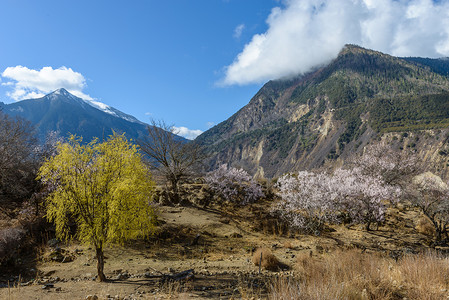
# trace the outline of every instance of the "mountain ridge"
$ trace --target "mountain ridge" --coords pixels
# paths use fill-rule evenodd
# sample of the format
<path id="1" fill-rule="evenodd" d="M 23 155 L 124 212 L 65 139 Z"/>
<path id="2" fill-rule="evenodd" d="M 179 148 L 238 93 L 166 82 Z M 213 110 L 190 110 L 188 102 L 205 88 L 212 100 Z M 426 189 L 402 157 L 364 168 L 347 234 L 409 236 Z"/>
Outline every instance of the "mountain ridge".
<path id="1" fill-rule="evenodd" d="M 53 131 L 58 132 L 62 137 L 66 137 L 70 134 L 75 134 L 83 137 L 83 140 L 87 142 L 95 138 L 104 139 L 114 132 L 121 133 L 125 133 L 128 139 L 138 140 L 147 135 L 147 128 L 149 125 L 140 121 L 134 117 L 105 104 L 96 101 L 86 100 L 77 97 L 70 93 L 65 88 L 60 88 L 40 98 L 24 100 L 9 104 L 4 104 L 0 105 L 4 113 L 13 116 L 21 117 L 29 121 L 35 126 L 39 140 L 44 141 L 48 132 Z"/>

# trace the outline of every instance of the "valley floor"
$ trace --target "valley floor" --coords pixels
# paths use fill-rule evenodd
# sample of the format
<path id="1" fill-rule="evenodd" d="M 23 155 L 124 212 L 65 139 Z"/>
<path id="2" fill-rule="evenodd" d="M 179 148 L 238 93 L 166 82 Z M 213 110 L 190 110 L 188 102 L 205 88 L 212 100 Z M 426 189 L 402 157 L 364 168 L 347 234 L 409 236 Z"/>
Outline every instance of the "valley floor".
<path id="1" fill-rule="evenodd" d="M 430 236 L 417 232 L 420 218 L 417 212 L 410 208 L 390 208 L 386 224 L 370 232 L 365 231 L 362 226 L 347 227 L 342 225 L 332 227 L 320 236 L 302 235 L 286 231 L 277 222 L 271 222 L 265 214 L 267 203 L 228 211 L 190 207 L 159 207 L 159 213 L 164 223 L 157 234 L 148 240 L 122 246 L 113 246 L 105 250 L 106 259 L 105 272 L 110 281 L 105 283 L 95 282 L 96 262 L 93 249 L 74 243 L 59 245 L 59 251 L 69 262 L 53 261 L 55 249 L 48 246 L 43 247 L 38 259 L 27 265 L 19 272 L 0 275 L 0 299 L 86 299 L 90 295 L 103 299 L 166 299 L 170 298 L 191 299 L 235 299 L 266 298 L 273 278 L 285 278 L 301 275 L 297 267 L 299 258 L 312 257 L 319 259 L 339 249 L 355 249 L 362 253 L 377 253 L 396 260 L 405 253 L 416 253 L 427 249 L 431 241 Z M 269 248 L 282 263 L 284 270 L 272 271 L 260 270 L 252 261 L 252 252 L 259 247 Z M 160 276 L 184 271 L 194 269 L 194 279 L 183 283 L 162 283 Z"/>

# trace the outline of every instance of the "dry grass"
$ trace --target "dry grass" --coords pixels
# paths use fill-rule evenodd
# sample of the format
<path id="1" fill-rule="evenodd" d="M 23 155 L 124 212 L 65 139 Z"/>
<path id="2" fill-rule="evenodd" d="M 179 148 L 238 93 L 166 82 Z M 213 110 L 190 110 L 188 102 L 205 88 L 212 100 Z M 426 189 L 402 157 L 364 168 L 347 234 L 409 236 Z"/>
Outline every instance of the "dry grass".
<path id="1" fill-rule="evenodd" d="M 435 228 L 429 219 L 425 217 L 421 216 L 419 219 L 417 224 L 416 227 L 417 232 L 428 236 L 431 237 L 433 237 L 435 233 Z"/>
<path id="2" fill-rule="evenodd" d="M 266 298 L 261 296 L 266 294 L 264 290 L 266 279 L 264 278 L 259 278 L 251 276 L 246 274 L 243 274 L 238 277 L 238 293 L 234 293 L 233 297 L 230 299 L 243 299 L 245 300 L 254 299 L 252 300 Z"/>
<path id="3" fill-rule="evenodd" d="M 252 261 L 257 267 L 260 264 L 261 267 L 267 270 L 275 271 L 279 270 L 280 266 L 280 262 L 279 261 L 272 253 L 268 248 L 258 248 L 254 253 L 252 257 Z"/>
<path id="4" fill-rule="evenodd" d="M 290 241 L 286 241 L 283 243 L 283 247 L 289 249 L 294 249 L 293 245 Z"/>
<path id="5" fill-rule="evenodd" d="M 405 256 L 397 262 L 390 258 L 372 253 L 362 253 L 357 250 L 338 250 L 333 253 L 317 258 L 305 254 L 298 258 L 297 269 L 300 275 L 296 280 L 288 279 L 274 280 L 271 285 L 270 299 L 378 299 L 401 299 L 405 297 L 409 299 L 445 299 L 448 295 L 447 289 L 449 285 L 449 265 L 448 260 L 434 253 L 429 253 L 418 255 L 409 255 Z"/>
<path id="6" fill-rule="evenodd" d="M 297 299 L 301 293 L 300 283 L 296 280 L 291 278 L 274 278 L 270 283 L 268 287 L 270 291 L 268 298 L 273 300 L 280 299 Z"/>
<path id="7" fill-rule="evenodd" d="M 398 270 L 400 280 L 407 286 L 408 294 L 409 299 L 442 299 L 446 297 L 448 293 L 446 291 L 449 286 L 449 263 L 448 259 L 434 253 L 427 253 L 425 254 L 405 256 L 399 263 Z"/>

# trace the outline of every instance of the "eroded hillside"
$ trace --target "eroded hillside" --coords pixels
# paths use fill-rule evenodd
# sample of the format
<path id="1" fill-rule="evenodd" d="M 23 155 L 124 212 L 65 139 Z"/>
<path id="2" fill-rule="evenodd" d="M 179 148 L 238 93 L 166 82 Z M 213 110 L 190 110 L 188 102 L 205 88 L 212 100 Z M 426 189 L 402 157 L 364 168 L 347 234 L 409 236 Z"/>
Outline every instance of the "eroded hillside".
<path id="1" fill-rule="evenodd" d="M 405 143 L 397 148 L 414 146 L 425 158 L 442 158 L 434 155 L 445 147 L 446 133 L 445 129 L 449 123 L 449 79 L 432 68 L 415 60 L 398 58 L 348 44 L 336 59 L 328 65 L 308 74 L 293 79 L 273 81 L 268 82 L 251 100 L 248 104 L 230 118 L 206 132 L 197 138 L 197 142 L 205 145 L 211 156 L 208 166 L 212 169 L 223 163 L 228 163 L 268 177 L 277 176 L 286 172 L 317 167 L 327 164 L 334 164 L 352 153 L 361 149 L 373 139 L 381 137 L 387 134 L 396 133 L 395 141 L 400 140 Z M 401 140 L 402 132 L 407 132 L 422 142 L 410 141 L 405 137 Z"/>

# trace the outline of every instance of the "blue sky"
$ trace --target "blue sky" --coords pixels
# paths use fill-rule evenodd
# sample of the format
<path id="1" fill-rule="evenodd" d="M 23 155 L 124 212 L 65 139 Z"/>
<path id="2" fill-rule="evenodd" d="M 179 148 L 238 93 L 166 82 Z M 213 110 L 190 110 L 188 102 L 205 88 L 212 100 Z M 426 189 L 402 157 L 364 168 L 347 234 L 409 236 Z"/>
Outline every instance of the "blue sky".
<path id="1" fill-rule="evenodd" d="M 345 43 L 353 43 L 395 55 L 436 57 L 449 56 L 449 1 L 416 0 L 412 1 L 378 0 L 179 0 L 167 1 L 139 0 L 126 1 L 0 0 L 0 18 L 2 25 L 0 32 L 0 101 L 7 103 L 30 97 L 38 97 L 55 88 L 63 87 L 79 96 L 103 102 L 147 122 L 151 118 L 160 119 L 179 127 L 203 131 L 229 117 L 248 102 L 267 80 L 308 72 L 312 67 L 330 62 Z"/>
<path id="2" fill-rule="evenodd" d="M 222 78 L 224 67 L 230 63 L 253 34 L 266 30 L 265 20 L 276 1 L 229 0 L 131 1 L 45 1 L 2 0 L 0 6 L 0 19 L 3 25 L 0 34 L 0 73 L 8 67 L 23 66 L 36 71 L 49 66 L 55 69 L 64 66 L 83 75 L 86 87 L 82 90 L 85 94 L 132 115 L 143 121 L 148 121 L 150 117 L 164 120 L 168 123 L 195 129 L 206 130 L 211 123 L 217 123 L 226 119 L 248 102 L 262 85 L 257 84 L 241 87 L 237 86 L 217 87 L 215 83 Z M 0 101 L 10 103 L 15 101 L 5 94 L 11 91 L 11 86 L 4 86 L 0 87 Z M 244 28 L 238 37 L 234 31 L 242 23 Z M 2 78 L 3 83 L 8 82 L 8 78 Z"/>

